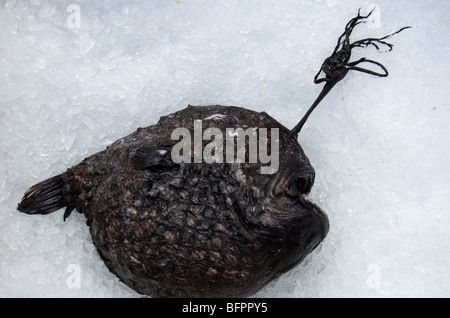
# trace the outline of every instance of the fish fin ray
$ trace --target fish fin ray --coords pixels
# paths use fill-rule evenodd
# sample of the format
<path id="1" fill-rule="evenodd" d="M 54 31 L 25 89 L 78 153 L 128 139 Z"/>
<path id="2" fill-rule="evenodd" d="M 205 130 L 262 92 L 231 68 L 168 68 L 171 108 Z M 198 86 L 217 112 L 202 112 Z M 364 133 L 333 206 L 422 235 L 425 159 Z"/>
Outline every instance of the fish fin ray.
<path id="1" fill-rule="evenodd" d="M 67 197 L 64 193 L 64 187 L 66 183 L 65 174 L 61 174 L 48 179 L 47 179 L 36 184 L 26 191 L 21 201 L 18 205 L 17 209 L 21 212 L 28 214 L 48 214 L 56 211 L 68 205 Z"/>

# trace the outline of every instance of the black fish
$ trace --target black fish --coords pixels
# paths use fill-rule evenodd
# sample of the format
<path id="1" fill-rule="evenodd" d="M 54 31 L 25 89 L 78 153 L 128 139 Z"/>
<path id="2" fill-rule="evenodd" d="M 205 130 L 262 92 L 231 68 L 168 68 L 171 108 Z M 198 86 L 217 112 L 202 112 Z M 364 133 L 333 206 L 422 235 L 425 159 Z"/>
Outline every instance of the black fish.
<path id="1" fill-rule="evenodd" d="M 359 15 L 349 21 L 333 53 L 324 63 L 315 78 L 315 83 L 326 82 L 322 92 L 305 116 L 293 130 L 289 130 L 267 114 L 231 106 L 193 106 L 164 117 L 155 125 L 140 129 L 126 137 L 118 140 L 104 150 L 93 155 L 61 174 L 36 184 L 27 191 L 18 207 L 19 211 L 29 214 L 47 214 L 65 207 L 64 220 L 74 209 L 85 215 L 96 248 L 109 270 L 119 277 L 121 281 L 140 293 L 158 297 L 223 297 L 251 295 L 273 279 L 302 261 L 327 235 L 329 228 L 328 217 L 319 207 L 304 198 L 314 184 L 315 172 L 297 140 L 297 136 L 310 113 L 337 82 L 344 78 L 350 69 L 378 76 L 388 76 L 387 70 L 380 63 L 363 58 L 355 62 L 349 62 L 352 48 L 385 45 L 391 49 L 392 45 L 384 41 L 388 36 L 378 39 L 370 38 L 351 43 L 349 37 L 354 27 L 370 15 L 363 16 Z M 381 67 L 383 74 L 361 68 L 360 63 L 370 63 Z M 239 162 L 239 144 L 234 139 L 235 135 L 244 141 L 246 151 Z M 183 127 L 184 137 L 173 138 L 172 132 Z M 258 137 L 258 153 L 250 153 L 256 137 Z M 212 162 L 206 162 L 202 155 L 212 155 Z M 195 120 L 201 120 L 202 126 L 198 132 Z M 262 160 L 270 154 L 271 161 Z M 274 169 L 264 172 L 272 164 Z M 206 131 L 215 132 L 205 137 Z M 181 140 L 188 143 L 182 148 Z M 326 77 L 318 78 L 322 71 Z M 195 140 L 195 136 L 200 133 L 200 139 Z M 249 136 L 240 135 L 244 130 Z M 186 136 L 194 136 L 193 142 Z"/>

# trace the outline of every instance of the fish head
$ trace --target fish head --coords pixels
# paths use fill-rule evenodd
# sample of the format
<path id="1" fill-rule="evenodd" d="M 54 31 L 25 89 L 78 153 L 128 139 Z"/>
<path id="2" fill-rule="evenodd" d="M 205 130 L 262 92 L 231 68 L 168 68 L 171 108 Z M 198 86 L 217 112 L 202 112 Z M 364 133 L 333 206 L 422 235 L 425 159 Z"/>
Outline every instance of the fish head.
<path id="1" fill-rule="evenodd" d="M 315 180 L 315 172 L 309 160 L 295 138 L 287 132 L 280 131 L 279 154 L 279 170 L 272 174 L 261 174 L 261 164 L 244 164 L 242 168 L 245 179 L 241 176 L 240 180 L 245 180 L 247 184 L 243 184 L 243 188 L 254 190 L 242 195 L 238 203 L 245 220 L 254 231 L 265 237 L 269 237 L 284 242 L 288 248 L 280 252 L 282 262 L 280 272 L 296 264 L 317 247 L 326 236 L 329 230 L 329 223 L 327 215 L 315 204 L 309 201 L 305 196 L 310 192 Z M 253 202 L 253 207 L 245 206 L 249 202 Z"/>

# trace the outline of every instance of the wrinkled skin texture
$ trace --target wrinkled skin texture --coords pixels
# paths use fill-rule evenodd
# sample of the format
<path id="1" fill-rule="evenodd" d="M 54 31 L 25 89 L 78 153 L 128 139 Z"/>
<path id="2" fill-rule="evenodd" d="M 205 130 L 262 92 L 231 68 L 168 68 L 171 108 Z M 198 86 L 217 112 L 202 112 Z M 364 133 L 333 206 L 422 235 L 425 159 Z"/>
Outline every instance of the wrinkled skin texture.
<path id="1" fill-rule="evenodd" d="M 94 244 L 109 270 L 137 292 L 156 297 L 223 297 L 246 296 L 256 292 L 268 282 L 300 262 L 323 240 L 328 231 L 328 218 L 318 207 L 304 199 L 303 194 L 309 192 L 314 182 L 314 171 L 295 137 L 283 126 L 264 112 L 259 113 L 241 108 L 220 106 L 190 107 L 160 119 L 156 125 L 139 129 L 134 133 L 115 142 L 105 150 L 91 156 L 62 174 L 63 196 L 69 211 L 73 208 L 86 216 Z M 250 127 L 279 128 L 279 171 L 274 174 L 260 174 L 260 163 L 212 163 L 186 163 L 174 164 L 170 157 L 170 149 L 179 140 L 171 140 L 171 132 L 178 127 L 188 128 L 193 136 L 194 119 L 205 119 L 212 114 L 222 114 L 221 118 L 203 120 L 203 129 L 216 126 L 225 133 L 225 128 Z"/>

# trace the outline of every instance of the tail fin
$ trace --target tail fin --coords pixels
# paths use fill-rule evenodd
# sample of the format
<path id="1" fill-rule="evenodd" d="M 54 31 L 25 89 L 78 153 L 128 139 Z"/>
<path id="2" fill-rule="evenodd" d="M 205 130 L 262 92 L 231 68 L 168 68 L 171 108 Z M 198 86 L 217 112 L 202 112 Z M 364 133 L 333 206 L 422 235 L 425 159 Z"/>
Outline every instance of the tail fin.
<path id="1" fill-rule="evenodd" d="M 28 190 L 27 190 L 18 206 L 18 210 L 27 214 L 49 214 L 62 208 L 69 205 L 67 198 L 63 193 L 63 189 L 66 184 L 64 174 L 61 174 L 40 182 L 33 186 Z M 73 208 L 68 207 L 64 216 L 64 220 L 66 218 L 67 210 L 70 210 L 69 213 Z"/>

